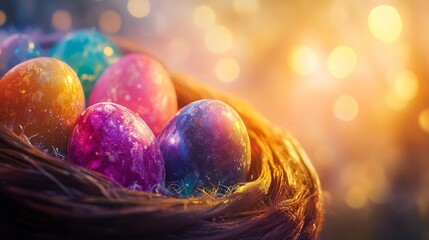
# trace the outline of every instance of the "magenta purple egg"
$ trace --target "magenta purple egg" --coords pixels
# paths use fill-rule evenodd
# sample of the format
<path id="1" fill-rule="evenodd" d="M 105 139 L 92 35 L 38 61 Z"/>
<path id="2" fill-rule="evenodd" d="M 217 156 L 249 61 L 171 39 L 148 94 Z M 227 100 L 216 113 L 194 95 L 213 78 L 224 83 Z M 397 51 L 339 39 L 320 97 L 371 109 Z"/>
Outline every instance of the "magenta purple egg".
<path id="1" fill-rule="evenodd" d="M 235 110 L 223 102 L 215 100 L 201 100 L 189 104 L 180 110 L 167 124 L 158 137 L 158 141 L 165 161 L 166 177 L 166 183 L 168 187 L 183 197 L 198 195 L 202 189 L 211 190 L 217 189 L 219 193 L 224 193 L 228 189 L 236 184 L 244 181 L 250 164 L 250 142 L 246 127 L 240 117 Z"/>
<path id="2" fill-rule="evenodd" d="M 69 143 L 67 160 L 73 163 L 106 175 L 125 187 L 134 190 L 153 191 L 158 187 L 164 185 L 165 172 L 163 159 L 159 147 L 153 134 L 143 120 L 129 109 L 118 104 L 103 102 L 91 106 L 84 111 L 77 120 L 72 133 Z"/>
<path id="3" fill-rule="evenodd" d="M 156 60 L 148 56 L 141 54 L 132 54 L 121 57 L 116 63 L 109 66 L 100 77 L 93 89 L 88 102 L 89 105 L 99 102 L 109 101 L 117 103 L 130 109 L 139 115 L 144 120 L 154 133 L 156 137 L 168 121 L 177 111 L 177 99 L 175 90 L 169 75 L 163 66 Z"/>

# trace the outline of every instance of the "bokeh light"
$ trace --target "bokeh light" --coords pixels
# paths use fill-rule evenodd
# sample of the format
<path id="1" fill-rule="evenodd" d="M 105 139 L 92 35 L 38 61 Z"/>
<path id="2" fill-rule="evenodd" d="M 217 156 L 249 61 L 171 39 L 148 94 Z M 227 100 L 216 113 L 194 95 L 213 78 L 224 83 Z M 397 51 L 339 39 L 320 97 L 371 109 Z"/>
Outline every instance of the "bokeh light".
<path id="1" fill-rule="evenodd" d="M 220 60 L 217 64 L 215 70 L 217 76 L 221 81 L 226 83 L 231 82 L 237 79 L 240 73 L 240 67 L 236 60 L 232 58 L 228 57 Z"/>
<path id="2" fill-rule="evenodd" d="M 405 100 L 410 100 L 416 97 L 418 90 L 418 81 L 416 76 L 413 72 L 406 70 L 401 71 L 397 74 L 394 85 L 395 89 L 396 92 L 399 97 Z"/>
<path id="3" fill-rule="evenodd" d="M 334 114 L 337 119 L 344 121 L 352 121 L 357 116 L 359 108 L 358 105 L 357 101 L 352 97 L 347 95 L 341 95 L 335 102 L 333 109 Z"/>
<path id="4" fill-rule="evenodd" d="M 296 73 L 300 75 L 308 75 L 314 72 L 316 69 L 318 65 L 318 60 L 316 55 L 312 49 L 308 47 L 297 47 L 292 50 L 289 55 L 288 59 L 288 63 L 292 70 Z"/>
<path id="5" fill-rule="evenodd" d="M 348 206 L 354 209 L 358 209 L 363 207 L 367 202 L 368 198 L 367 194 L 363 188 L 359 186 L 352 186 L 347 192 L 345 197 L 345 201 Z"/>
<path id="6" fill-rule="evenodd" d="M 259 8 L 259 1 L 257 0 L 234 0 L 233 3 L 233 7 L 236 12 L 242 14 L 249 14 L 257 12 Z"/>
<path id="7" fill-rule="evenodd" d="M 122 22 L 120 15 L 115 11 L 111 10 L 107 10 L 101 14 L 99 21 L 99 26 L 101 30 L 107 33 L 115 33 L 121 28 Z"/>
<path id="8" fill-rule="evenodd" d="M 369 28 L 372 34 L 378 39 L 383 42 L 387 43 L 391 43 L 398 39 L 401 34 L 402 30 L 402 20 L 400 15 L 396 9 L 392 6 L 388 5 L 381 5 L 372 9 L 368 17 L 368 22 Z"/>
<path id="9" fill-rule="evenodd" d="M 64 10 L 56 10 L 52 16 L 52 20 L 51 18 L 52 26 L 57 30 L 64 31 L 69 30 L 72 24 L 72 19 L 71 15 L 68 11 Z"/>
<path id="10" fill-rule="evenodd" d="M 195 25 L 199 28 L 204 29 L 206 29 L 214 25 L 216 21 L 216 15 L 213 9 L 208 6 L 204 5 L 198 7 L 194 10 L 193 17 L 193 21 Z"/>
<path id="11" fill-rule="evenodd" d="M 408 101 L 400 97 L 394 89 L 389 89 L 386 93 L 384 97 L 385 102 L 390 109 L 395 110 L 401 110 L 405 108 L 408 102 Z"/>
<path id="12" fill-rule="evenodd" d="M 128 11 L 133 17 L 140 18 L 146 17 L 149 14 L 150 10 L 150 2 L 147 0 L 129 0 L 127 4 L 127 7 Z"/>
<path id="13" fill-rule="evenodd" d="M 4 11 L 0 10 L 0 26 L 6 23 L 7 17 Z"/>
<path id="14" fill-rule="evenodd" d="M 354 50 L 350 47 L 343 45 L 336 47 L 331 53 L 328 58 L 327 66 L 330 73 L 330 74 L 336 78 L 342 79 L 347 77 L 354 69 L 356 65 L 356 54 Z"/>
<path id="15" fill-rule="evenodd" d="M 231 32 L 231 31 L 224 27 L 219 25 L 214 25 L 207 30 L 205 34 L 205 43 L 207 47 L 211 52 L 216 53 L 221 53 L 225 52 L 230 49 L 232 45 L 233 39 Z"/>
<path id="16" fill-rule="evenodd" d="M 418 121 L 420 128 L 425 132 L 429 134 L 429 108 L 428 108 L 424 110 L 419 114 Z"/>
<path id="17" fill-rule="evenodd" d="M 112 48 L 109 46 L 108 46 L 103 49 L 103 53 L 107 56 L 112 56 L 114 52 Z"/>

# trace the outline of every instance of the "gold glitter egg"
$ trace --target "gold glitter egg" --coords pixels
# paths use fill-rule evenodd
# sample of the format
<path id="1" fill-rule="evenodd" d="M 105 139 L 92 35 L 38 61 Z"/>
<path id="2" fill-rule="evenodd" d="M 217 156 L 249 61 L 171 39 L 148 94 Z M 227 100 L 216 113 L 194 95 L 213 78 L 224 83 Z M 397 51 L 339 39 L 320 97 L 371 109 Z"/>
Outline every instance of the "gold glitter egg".
<path id="1" fill-rule="evenodd" d="M 54 152 L 59 151 L 61 154 L 66 152 L 68 140 L 71 134 L 72 128 L 76 120 L 85 107 L 85 100 L 82 86 L 76 74 L 68 65 L 61 61 L 53 58 L 35 58 L 19 64 L 6 73 L 0 81 L 0 124 L 10 128 L 17 134 L 21 135 L 34 145 L 50 152 Z"/>

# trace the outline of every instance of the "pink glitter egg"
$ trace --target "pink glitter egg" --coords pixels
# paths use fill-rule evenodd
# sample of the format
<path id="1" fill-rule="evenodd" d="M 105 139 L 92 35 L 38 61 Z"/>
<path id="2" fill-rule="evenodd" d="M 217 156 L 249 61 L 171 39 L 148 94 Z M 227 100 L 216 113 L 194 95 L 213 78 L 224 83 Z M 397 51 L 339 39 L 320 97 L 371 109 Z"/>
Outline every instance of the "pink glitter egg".
<path id="1" fill-rule="evenodd" d="M 153 191 L 159 186 L 164 184 L 165 177 L 164 162 L 157 142 L 152 132 L 141 118 L 125 107 L 114 103 L 103 102 L 93 105 L 88 108 L 79 116 L 73 129 L 69 143 L 67 160 L 73 163 L 104 174 L 125 187 L 134 190 Z"/>
<path id="2" fill-rule="evenodd" d="M 163 127 L 167 122 L 177 111 L 177 99 L 174 87 L 170 78 L 167 72 L 161 64 L 154 59 L 142 54 L 130 54 L 121 58 L 115 63 L 109 66 L 100 77 L 93 89 L 88 102 L 89 105 L 99 102 L 114 102 L 124 106 L 130 109 L 139 115 L 147 124 L 156 136 L 160 133 Z"/>

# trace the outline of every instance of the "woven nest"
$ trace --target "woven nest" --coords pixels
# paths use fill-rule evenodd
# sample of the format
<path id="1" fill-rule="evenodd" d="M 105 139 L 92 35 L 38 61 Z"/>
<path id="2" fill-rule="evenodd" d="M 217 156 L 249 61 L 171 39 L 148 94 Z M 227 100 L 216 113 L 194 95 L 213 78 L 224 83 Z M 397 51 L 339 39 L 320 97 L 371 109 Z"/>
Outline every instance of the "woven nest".
<path id="1" fill-rule="evenodd" d="M 5 128 L 0 128 L 0 239 L 58 239 L 65 238 L 92 239 L 96 238 L 111 239 L 125 238 L 130 239 L 154 238 L 162 239 L 314 239 L 318 237 L 323 221 L 323 207 L 320 183 L 313 166 L 296 140 L 287 132 L 271 123 L 251 108 L 245 102 L 234 97 L 200 84 L 186 76 L 170 73 L 177 93 L 179 107 L 200 99 L 207 98 L 222 100 L 234 108 L 242 118 L 248 130 L 252 148 L 251 163 L 246 182 L 235 191 L 221 198 L 216 198 L 207 193 L 199 197 L 180 199 L 167 197 L 162 195 L 128 190 L 104 176 L 46 154 L 32 146 L 22 138 Z M 138 45 L 123 39 L 113 38 L 124 52 L 147 52 Z M 50 44 L 49 38 L 44 40 L 44 45 Z"/>

